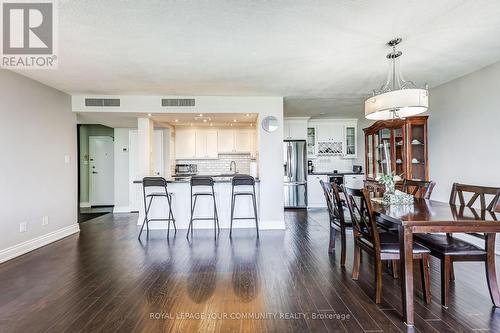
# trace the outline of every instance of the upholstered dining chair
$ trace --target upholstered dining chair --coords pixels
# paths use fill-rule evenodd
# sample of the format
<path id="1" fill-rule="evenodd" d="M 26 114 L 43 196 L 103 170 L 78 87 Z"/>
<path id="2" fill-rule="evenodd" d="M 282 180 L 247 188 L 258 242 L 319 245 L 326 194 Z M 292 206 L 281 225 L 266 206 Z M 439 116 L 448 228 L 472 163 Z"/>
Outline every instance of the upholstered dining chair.
<path id="1" fill-rule="evenodd" d="M 402 191 L 411 194 L 417 198 L 430 199 L 433 189 L 436 183 L 432 181 L 425 181 L 415 180 L 403 179 Z"/>
<path id="2" fill-rule="evenodd" d="M 346 228 L 351 227 L 351 224 L 346 222 L 344 214 L 343 204 L 340 195 L 341 189 L 334 183 L 323 182 L 321 179 L 320 181 L 327 205 L 329 216 L 330 236 L 328 252 L 332 254 L 335 250 L 335 241 L 338 231 L 340 231 L 341 243 L 341 266 L 345 266 L 346 254 Z"/>
<path id="3" fill-rule="evenodd" d="M 471 233 L 470 235 L 477 237 L 484 240 L 484 248 L 480 247 L 469 242 L 455 237 L 451 234 L 415 234 L 416 241 L 430 249 L 432 255 L 440 259 L 441 263 L 441 303 L 444 307 L 448 305 L 448 295 L 449 283 L 455 279 L 453 263 L 461 261 L 479 261 L 485 263 L 488 284 L 490 288 L 498 291 L 495 268 L 495 233 L 485 234 Z M 500 188 L 478 186 L 454 183 L 452 189 L 449 203 L 459 209 L 455 212 L 458 216 L 462 215 L 465 208 L 474 208 L 478 197 L 479 199 L 478 211 L 483 213 L 488 212 L 493 212 L 495 208 L 500 200 Z M 486 206 L 486 195 L 492 196 L 490 203 Z M 466 202 L 464 194 L 468 193 L 470 197 Z M 457 197 L 460 201 L 457 207 Z"/>
<path id="4" fill-rule="evenodd" d="M 369 191 L 365 189 L 360 190 L 356 189 L 345 188 L 344 191 L 352 220 L 354 240 L 354 258 L 352 278 L 357 281 L 359 276 L 360 259 L 361 249 L 374 257 L 375 261 L 375 301 L 377 304 L 381 302 L 382 282 L 382 261 L 393 260 L 400 260 L 400 248 L 398 235 L 390 232 L 380 232 L 374 217 Z M 430 250 L 418 244 L 414 244 L 413 255 L 413 259 L 419 260 L 420 264 L 422 280 L 422 286 L 425 302 L 430 304 L 431 298 L 430 286 L 429 259 Z"/>

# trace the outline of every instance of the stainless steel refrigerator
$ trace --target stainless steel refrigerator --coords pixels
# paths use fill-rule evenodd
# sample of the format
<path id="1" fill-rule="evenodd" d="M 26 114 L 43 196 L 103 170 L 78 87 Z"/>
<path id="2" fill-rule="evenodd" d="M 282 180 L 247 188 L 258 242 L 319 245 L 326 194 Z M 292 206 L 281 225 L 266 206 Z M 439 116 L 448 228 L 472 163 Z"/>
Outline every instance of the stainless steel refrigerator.
<path id="1" fill-rule="evenodd" d="M 284 154 L 284 186 L 285 208 L 307 208 L 307 161 L 306 140 L 284 140 L 283 148 Z"/>

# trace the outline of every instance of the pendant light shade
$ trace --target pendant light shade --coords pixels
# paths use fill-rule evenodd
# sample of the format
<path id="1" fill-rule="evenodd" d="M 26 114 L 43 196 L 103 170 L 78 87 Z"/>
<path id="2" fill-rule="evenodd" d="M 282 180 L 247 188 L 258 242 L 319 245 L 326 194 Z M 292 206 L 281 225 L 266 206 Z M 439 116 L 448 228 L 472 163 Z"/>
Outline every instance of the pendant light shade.
<path id="1" fill-rule="evenodd" d="M 386 56 L 389 60 L 389 70 L 386 83 L 379 90 L 374 90 L 373 95 L 365 101 L 365 118 L 372 120 L 382 120 L 398 118 L 404 118 L 423 113 L 428 110 L 428 92 L 427 87 L 423 88 L 419 88 L 411 81 L 406 81 L 401 74 L 399 58 L 402 54 L 401 50 L 397 52 L 395 47 L 403 40 L 401 38 L 397 38 L 386 43 L 393 48 L 393 51 Z"/>
<path id="2" fill-rule="evenodd" d="M 401 89 L 384 93 L 368 98 L 365 102 L 365 118 L 372 120 L 377 120 L 392 119 L 396 113 L 399 118 L 404 118 L 416 115 L 427 111 L 428 107 L 428 91 L 425 89 Z"/>

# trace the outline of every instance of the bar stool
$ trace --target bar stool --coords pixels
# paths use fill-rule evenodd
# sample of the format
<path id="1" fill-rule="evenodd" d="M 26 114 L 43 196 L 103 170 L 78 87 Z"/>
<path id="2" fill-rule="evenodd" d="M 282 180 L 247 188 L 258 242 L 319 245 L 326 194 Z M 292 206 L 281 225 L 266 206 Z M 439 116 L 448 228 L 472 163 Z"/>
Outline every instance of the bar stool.
<path id="1" fill-rule="evenodd" d="M 191 216 L 187 234 L 186 238 L 189 238 L 189 232 L 193 233 L 193 221 L 198 220 L 214 220 L 214 230 L 220 231 L 218 215 L 217 210 L 215 193 L 214 188 L 214 181 L 212 177 L 197 176 L 193 176 L 190 181 L 191 189 Z M 194 214 L 197 200 L 199 196 L 208 196 L 212 197 L 213 201 L 213 209 L 214 213 L 213 217 L 194 217 Z M 193 192 L 194 187 L 199 187 L 210 188 L 206 191 Z M 192 201 L 194 197 L 194 202 Z"/>
<path id="2" fill-rule="evenodd" d="M 174 216 L 172 210 L 172 193 L 168 192 L 167 187 L 167 181 L 162 177 L 144 177 L 142 181 L 143 187 L 143 194 L 144 202 L 145 216 L 138 238 L 140 238 L 145 224 L 147 228 L 147 232 L 149 232 L 149 221 L 168 221 L 168 226 L 167 237 L 169 236 L 170 224 L 172 220 L 175 231 L 177 231 Z M 169 208 L 169 214 L 168 218 L 156 218 L 150 219 L 148 215 L 152 202 L 155 197 L 162 197 L 166 198 Z M 151 192 L 147 194 L 145 189 L 149 187 L 156 188 L 161 188 L 161 191 L 157 192 Z M 146 202 L 149 197 L 149 204 Z"/>
<path id="3" fill-rule="evenodd" d="M 257 238 L 259 238 L 259 233 L 258 220 L 256 200 L 255 187 L 255 180 L 253 176 L 247 175 L 235 175 L 232 180 L 231 218 L 230 229 L 230 237 L 232 236 L 232 232 L 233 220 L 243 220 L 254 219 L 256 227 L 257 234 Z M 234 217 L 234 209 L 237 196 L 251 196 L 252 198 L 254 213 L 254 217 Z M 235 187 L 239 186 L 251 186 L 253 190 L 249 191 L 235 191 Z"/>

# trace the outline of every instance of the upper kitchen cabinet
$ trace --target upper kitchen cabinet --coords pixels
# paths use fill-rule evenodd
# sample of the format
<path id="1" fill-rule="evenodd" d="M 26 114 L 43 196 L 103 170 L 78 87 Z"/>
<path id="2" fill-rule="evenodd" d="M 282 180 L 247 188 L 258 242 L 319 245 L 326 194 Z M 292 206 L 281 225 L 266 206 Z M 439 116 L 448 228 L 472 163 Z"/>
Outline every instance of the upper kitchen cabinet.
<path id="1" fill-rule="evenodd" d="M 177 127 L 175 131 L 175 149 L 176 159 L 191 159 L 196 158 L 196 132 L 194 129 Z"/>
<path id="2" fill-rule="evenodd" d="M 222 154 L 227 153 L 251 153 L 253 149 L 252 148 L 252 142 L 253 130 L 243 129 L 222 129 L 218 131 L 219 136 L 218 143 L 218 153 Z"/>
<path id="3" fill-rule="evenodd" d="M 218 159 L 218 134 L 217 130 L 198 129 L 196 132 L 196 158 L 205 159 Z"/>
<path id="4" fill-rule="evenodd" d="M 345 158 L 357 158 L 357 121 L 351 121 L 343 125 L 343 131 L 344 135 L 343 156 Z"/>
<path id="5" fill-rule="evenodd" d="M 299 118 L 285 118 L 284 121 L 283 131 L 284 131 L 283 135 L 285 140 L 307 140 L 307 136 L 308 118 L 301 117 Z"/>
<path id="6" fill-rule="evenodd" d="M 427 157 L 428 153 L 427 132 L 427 116 L 419 116 L 402 119 L 397 119 L 386 121 L 378 121 L 371 126 L 365 129 L 365 166 L 368 179 L 373 179 L 379 174 L 387 174 L 390 172 L 394 172 L 404 178 L 419 180 L 428 180 L 428 162 Z"/>

